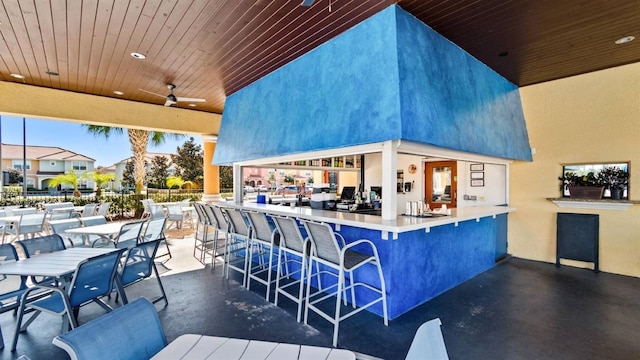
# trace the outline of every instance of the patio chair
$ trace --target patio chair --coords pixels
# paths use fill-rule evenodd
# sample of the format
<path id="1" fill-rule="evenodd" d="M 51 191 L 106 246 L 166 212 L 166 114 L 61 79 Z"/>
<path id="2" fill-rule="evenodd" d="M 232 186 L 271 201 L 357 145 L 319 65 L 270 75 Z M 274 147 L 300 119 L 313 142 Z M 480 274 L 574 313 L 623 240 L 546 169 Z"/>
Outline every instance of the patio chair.
<path id="1" fill-rule="evenodd" d="M 134 247 L 140 240 L 143 227 L 145 223 L 145 220 L 138 220 L 136 221 L 130 222 L 123 224 L 117 236 L 114 240 L 114 246 L 121 249 L 130 248 Z"/>
<path id="2" fill-rule="evenodd" d="M 22 214 L 18 223 L 12 226 L 8 227 L 5 226 L 3 230 L 3 242 L 4 244 L 6 234 L 13 235 L 12 242 L 20 239 L 20 237 L 26 238 L 41 234 L 45 232 L 45 217 L 46 213 L 42 212 L 41 213 L 29 214 Z"/>
<path id="3" fill-rule="evenodd" d="M 27 288 L 27 277 L 14 275 L 0 275 L 0 314 L 12 310 L 16 311 L 19 307 L 21 296 Z M 5 264 L 13 263 L 19 260 L 17 252 L 13 245 L 9 244 L 0 244 L 0 267 Z M 0 330 L 0 349 L 4 348 L 4 342 L 1 329 Z"/>
<path id="4" fill-rule="evenodd" d="M 205 245 L 206 245 L 205 249 L 209 249 L 212 255 L 212 270 L 215 270 L 216 260 L 219 256 L 225 257 L 229 227 L 229 224 L 221 208 L 213 205 L 205 204 L 203 208 L 211 226 L 213 226 L 214 230 L 212 239 L 209 239 L 209 234 L 207 233 L 207 239 Z M 223 271 L 224 269 L 224 261 L 223 263 Z"/>
<path id="5" fill-rule="evenodd" d="M 97 215 L 95 216 L 84 217 L 79 218 L 79 219 L 83 226 L 87 227 L 97 225 L 106 224 L 107 222 L 106 217 Z M 85 243 L 89 246 L 93 247 L 93 244 L 98 242 L 98 240 L 104 240 L 101 236 L 93 234 L 95 235 L 85 235 Z"/>
<path id="6" fill-rule="evenodd" d="M 86 238 L 83 234 L 69 233 L 65 230 L 71 229 L 78 228 L 82 226 L 81 222 L 77 217 L 72 219 L 60 220 L 49 222 L 49 226 L 53 234 L 58 234 L 67 242 L 70 247 L 84 247 L 88 246 Z"/>
<path id="7" fill-rule="evenodd" d="M 150 213 L 149 205 L 154 203 L 153 199 L 142 199 L 141 202 L 143 206 L 143 212 L 141 216 L 141 218 L 146 218 L 151 216 L 151 211 Z"/>
<path id="8" fill-rule="evenodd" d="M 86 217 L 95 216 L 96 211 L 98 204 L 92 203 L 85 205 L 83 210 L 80 216 L 82 217 Z"/>
<path id="9" fill-rule="evenodd" d="M 26 239 L 15 242 L 22 250 L 26 258 L 30 258 L 36 256 L 66 249 L 63 238 L 57 234 L 52 234 L 29 239 Z M 52 286 L 58 286 L 57 279 L 37 277 L 31 277 L 33 284 L 46 284 Z"/>
<path id="10" fill-rule="evenodd" d="M 167 220 L 171 222 L 175 225 L 176 229 L 181 229 L 185 221 L 188 221 L 188 217 L 187 212 L 182 211 L 182 206 L 179 204 L 174 204 L 166 206 L 167 212 Z M 170 229 L 170 226 L 166 227 Z"/>
<path id="11" fill-rule="evenodd" d="M 119 280 L 115 279 L 116 270 L 121 256 L 124 250 L 117 250 L 112 252 L 89 258 L 80 263 L 73 274 L 71 282 L 66 289 L 50 288 L 51 292 L 48 296 L 29 302 L 22 301 L 18 313 L 18 319 L 12 345 L 12 352 L 16 349 L 19 333 L 26 331 L 29 325 L 43 312 L 63 316 L 62 333 L 68 331 L 70 325 L 71 329 L 77 328 L 77 323 L 75 310 L 88 303 L 94 302 L 100 306 L 108 312 L 113 309 L 99 298 L 110 294 L 115 280 L 119 285 Z M 30 293 L 43 287 L 35 285 L 24 292 L 22 299 L 27 299 Z M 28 311 L 35 311 L 33 315 L 23 324 L 23 316 Z"/>
<path id="12" fill-rule="evenodd" d="M 405 360 L 418 360 L 422 359 L 447 360 L 449 359 L 441 329 L 441 322 L 439 318 L 436 318 L 424 323 L 418 328 L 405 358 Z"/>
<path id="13" fill-rule="evenodd" d="M 275 224 L 280 237 L 279 241 L 275 292 L 274 304 L 278 306 L 279 295 L 283 295 L 297 304 L 297 322 L 301 321 L 302 308 L 304 300 L 304 283 L 307 272 L 308 272 L 309 262 L 308 258 L 310 250 L 310 242 L 302 236 L 299 226 L 295 219 L 288 217 L 284 217 L 272 215 L 272 218 Z M 292 289 L 298 293 L 292 293 L 289 289 Z"/>
<path id="14" fill-rule="evenodd" d="M 5 210 L 7 216 L 18 216 L 22 215 L 35 214 L 39 211 L 34 207 L 29 208 L 11 207 L 6 207 Z"/>
<path id="15" fill-rule="evenodd" d="M 240 210 L 226 207 L 221 209 L 226 215 L 229 225 L 226 239 L 225 252 L 226 278 L 229 279 L 229 270 L 234 270 L 242 275 L 242 285 L 246 287 L 247 280 L 248 258 L 248 248 L 250 233 L 250 229 L 245 219 Z"/>
<path id="16" fill-rule="evenodd" d="M 112 203 L 110 202 L 106 202 L 101 204 L 97 207 L 95 214 L 97 216 L 103 216 L 106 218 L 110 218 L 111 216 L 109 213 L 109 209 Z"/>
<path id="17" fill-rule="evenodd" d="M 156 259 L 162 257 L 169 256 L 164 262 L 165 262 L 172 258 L 172 255 L 164 233 L 166 222 L 166 218 L 159 218 L 161 219 L 149 220 L 147 221 L 144 233 L 141 237 L 141 242 L 147 242 L 157 240 L 161 241 L 166 249 L 166 253 L 156 254 Z"/>
<path id="18" fill-rule="evenodd" d="M 249 222 L 251 229 L 251 236 L 249 244 L 248 256 L 247 281 L 247 288 L 250 289 L 252 279 L 266 286 L 265 299 L 269 301 L 271 284 L 276 280 L 272 277 L 274 249 L 279 245 L 280 234 L 276 230 L 274 226 L 270 225 L 266 214 L 252 211 L 244 211 L 243 213 Z M 254 264 L 254 256 L 258 264 Z"/>
<path id="19" fill-rule="evenodd" d="M 60 220 L 69 219 L 72 217 L 73 213 L 73 208 L 56 208 L 47 213 L 49 214 L 48 218 L 50 220 Z"/>
<path id="20" fill-rule="evenodd" d="M 149 359 L 167 345 L 167 341 L 155 307 L 146 298 L 139 298 L 134 301 L 98 318 L 80 326 L 64 334 L 57 336 L 53 339 L 53 344 L 67 352 L 72 360 L 90 359 L 95 360 L 130 359 Z"/>
<path id="21" fill-rule="evenodd" d="M 154 274 L 158 283 L 162 295 L 153 300 L 148 299 L 154 303 L 164 300 L 166 305 L 169 303 L 159 274 L 154 261 L 158 247 L 160 243 L 161 239 L 154 240 L 141 243 L 129 249 L 122 267 L 118 274 L 120 277 L 122 285 L 125 288 L 150 277 Z"/>
<path id="22" fill-rule="evenodd" d="M 338 242 L 336 235 L 329 224 L 302 220 L 312 245 L 311 253 L 309 258 L 310 264 L 315 262 L 331 270 L 322 271 L 323 274 L 337 278 L 337 283 L 312 292 L 311 287 L 312 270 L 307 275 L 307 295 L 305 299 L 305 312 L 304 321 L 307 325 L 308 315 L 310 310 L 319 315 L 334 325 L 333 346 L 337 346 L 339 327 L 341 321 L 359 312 L 380 302 L 382 303 L 384 324 L 388 326 L 387 304 L 385 283 L 376 247 L 371 241 L 363 239 L 358 240 L 342 246 Z M 378 275 L 378 287 L 361 281 L 357 281 L 353 276 L 353 272 L 370 263 L 376 268 Z M 376 295 L 367 303 L 358 307 L 356 306 L 355 288 L 364 288 Z M 351 292 L 351 303 L 353 310 L 342 312 L 341 305 L 343 293 Z M 335 295 L 335 301 L 333 315 L 319 304 L 327 300 L 333 301 Z M 353 247 L 368 248 L 370 254 L 354 251 Z"/>
<path id="23" fill-rule="evenodd" d="M 148 207 L 149 211 L 149 215 L 143 218 L 150 218 L 151 220 L 162 219 L 160 218 L 165 218 L 167 217 L 164 211 L 164 207 L 162 205 L 156 204 L 149 204 Z"/>

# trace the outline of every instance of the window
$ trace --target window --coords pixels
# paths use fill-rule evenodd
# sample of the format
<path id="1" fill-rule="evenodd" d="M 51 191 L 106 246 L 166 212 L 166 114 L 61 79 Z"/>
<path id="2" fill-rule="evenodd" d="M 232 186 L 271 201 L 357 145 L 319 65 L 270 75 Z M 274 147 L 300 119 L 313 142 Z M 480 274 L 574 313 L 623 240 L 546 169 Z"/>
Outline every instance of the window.
<path id="1" fill-rule="evenodd" d="M 572 197 L 570 187 L 575 186 L 584 186 L 601 187 L 603 190 L 602 197 L 616 200 L 629 198 L 628 192 L 629 192 L 629 162 L 621 162 L 619 163 L 601 163 L 579 164 L 564 164 L 562 176 L 560 179 L 562 183 L 562 196 L 567 197 Z"/>
<path id="2" fill-rule="evenodd" d="M 78 182 L 78 188 L 81 189 L 87 189 L 87 180 L 85 179 L 79 179 Z"/>
<path id="3" fill-rule="evenodd" d="M 73 170 L 87 170 L 87 162 L 83 161 L 74 161 L 73 164 Z"/>
<path id="4" fill-rule="evenodd" d="M 23 161 L 21 160 L 13 160 L 12 165 L 13 169 L 19 170 L 23 170 L 22 165 L 23 167 Z M 31 170 L 31 162 L 32 161 L 28 160 L 26 162 L 26 170 Z"/>
<path id="5" fill-rule="evenodd" d="M 27 188 L 35 188 L 35 180 L 33 179 L 27 178 Z"/>

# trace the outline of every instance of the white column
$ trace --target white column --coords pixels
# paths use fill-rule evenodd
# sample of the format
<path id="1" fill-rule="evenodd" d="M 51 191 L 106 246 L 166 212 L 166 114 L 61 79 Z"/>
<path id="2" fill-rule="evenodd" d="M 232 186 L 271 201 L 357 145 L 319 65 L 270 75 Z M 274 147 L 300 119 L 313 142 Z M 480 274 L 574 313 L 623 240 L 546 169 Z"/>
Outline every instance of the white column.
<path id="1" fill-rule="evenodd" d="M 239 204 L 243 203 L 243 188 L 242 167 L 237 164 L 233 164 L 233 195 L 234 203 Z"/>
<path id="2" fill-rule="evenodd" d="M 384 196 L 381 209 L 381 215 L 383 220 L 394 220 L 398 217 L 397 210 L 397 206 L 398 198 L 396 190 L 397 166 L 397 149 L 400 142 L 399 140 L 391 140 L 383 142 L 382 159 L 382 187 L 384 190 Z"/>

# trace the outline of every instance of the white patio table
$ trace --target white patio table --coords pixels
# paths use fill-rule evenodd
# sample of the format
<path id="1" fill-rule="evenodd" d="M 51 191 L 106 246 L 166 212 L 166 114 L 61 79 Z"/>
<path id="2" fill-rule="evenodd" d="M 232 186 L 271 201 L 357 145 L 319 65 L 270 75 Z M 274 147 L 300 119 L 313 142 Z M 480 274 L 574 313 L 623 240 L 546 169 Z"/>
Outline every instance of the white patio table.
<path id="1" fill-rule="evenodd" d="M 118 250 L 114 248 L 68 248 L 68 249 L 57 251 L 28 258 L 13 263 L 3 264 L 0 268 L 0 274 L 5 275 L 35 276 L 48 277 L 53 277 L 60 280 L 61 284 L 65 285 L 76 269 L 79 263 L 89 258 Z"/>
<path id="2" fill-rule="evenodd" d="M 186 334 L 178 337 L 153 357 L 152 360 L 186 359 L 193 360 L 207 359 L 244 360 L 293 360 L 297 359 L 322 360 L 355 360 L 357 355 L 349 350 L 272 342 L 219 337 L 191 334 Z"/>
<path id="3" fill-rule="evenodd" d="M 117 222 L 112 222 L 104 224 L 80 227 L 66 230 L 67 233 L 71 233 L 87 235 L 98 235 L 106 242 L 112 241 L 119 234 L 121 227 L 125 224 L 130 223 L 127 221 L 121 221 Z"/>

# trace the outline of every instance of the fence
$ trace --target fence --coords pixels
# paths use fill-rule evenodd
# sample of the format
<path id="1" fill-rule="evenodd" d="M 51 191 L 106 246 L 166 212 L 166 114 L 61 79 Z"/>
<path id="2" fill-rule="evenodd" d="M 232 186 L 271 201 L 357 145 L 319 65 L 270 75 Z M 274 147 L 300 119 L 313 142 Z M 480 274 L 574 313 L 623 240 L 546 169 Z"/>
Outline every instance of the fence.
<path id="1" fill-rule="evenodd" d="M 140 200 L 148 198 L 154 200 L 154 202 L 170 202 L 186 200 L 199 201 L 202 199 L 203 189 L 197 189 L 186 190 L 178 189 L 148 189 L 145 193 L 138 195 L 129 192 L 123 193 L 119 193 L 103 191 L 102 195 L 98 196 L 93 193 L 83 194 L 79 197 L 73 196 L 73 191 L 63 192 L 59 195 L 51 195 L 41 192 L 27 192 L 26 198 L 25 196 L 8 193 L 2 193 L 0 200 L 0 206 L 4 206 L 19 205 L 23 207 L 31 207 L 44 208 L 43 204 L 47 203 L 64 202 L 71 202 L 76 206 L 82 206 L 89 203 L 98 203 L 111 202 L 110 213 L 121 218 L 127 218 L 136 217 L 136 212 L 140 212 L 142 208 Z"/>

